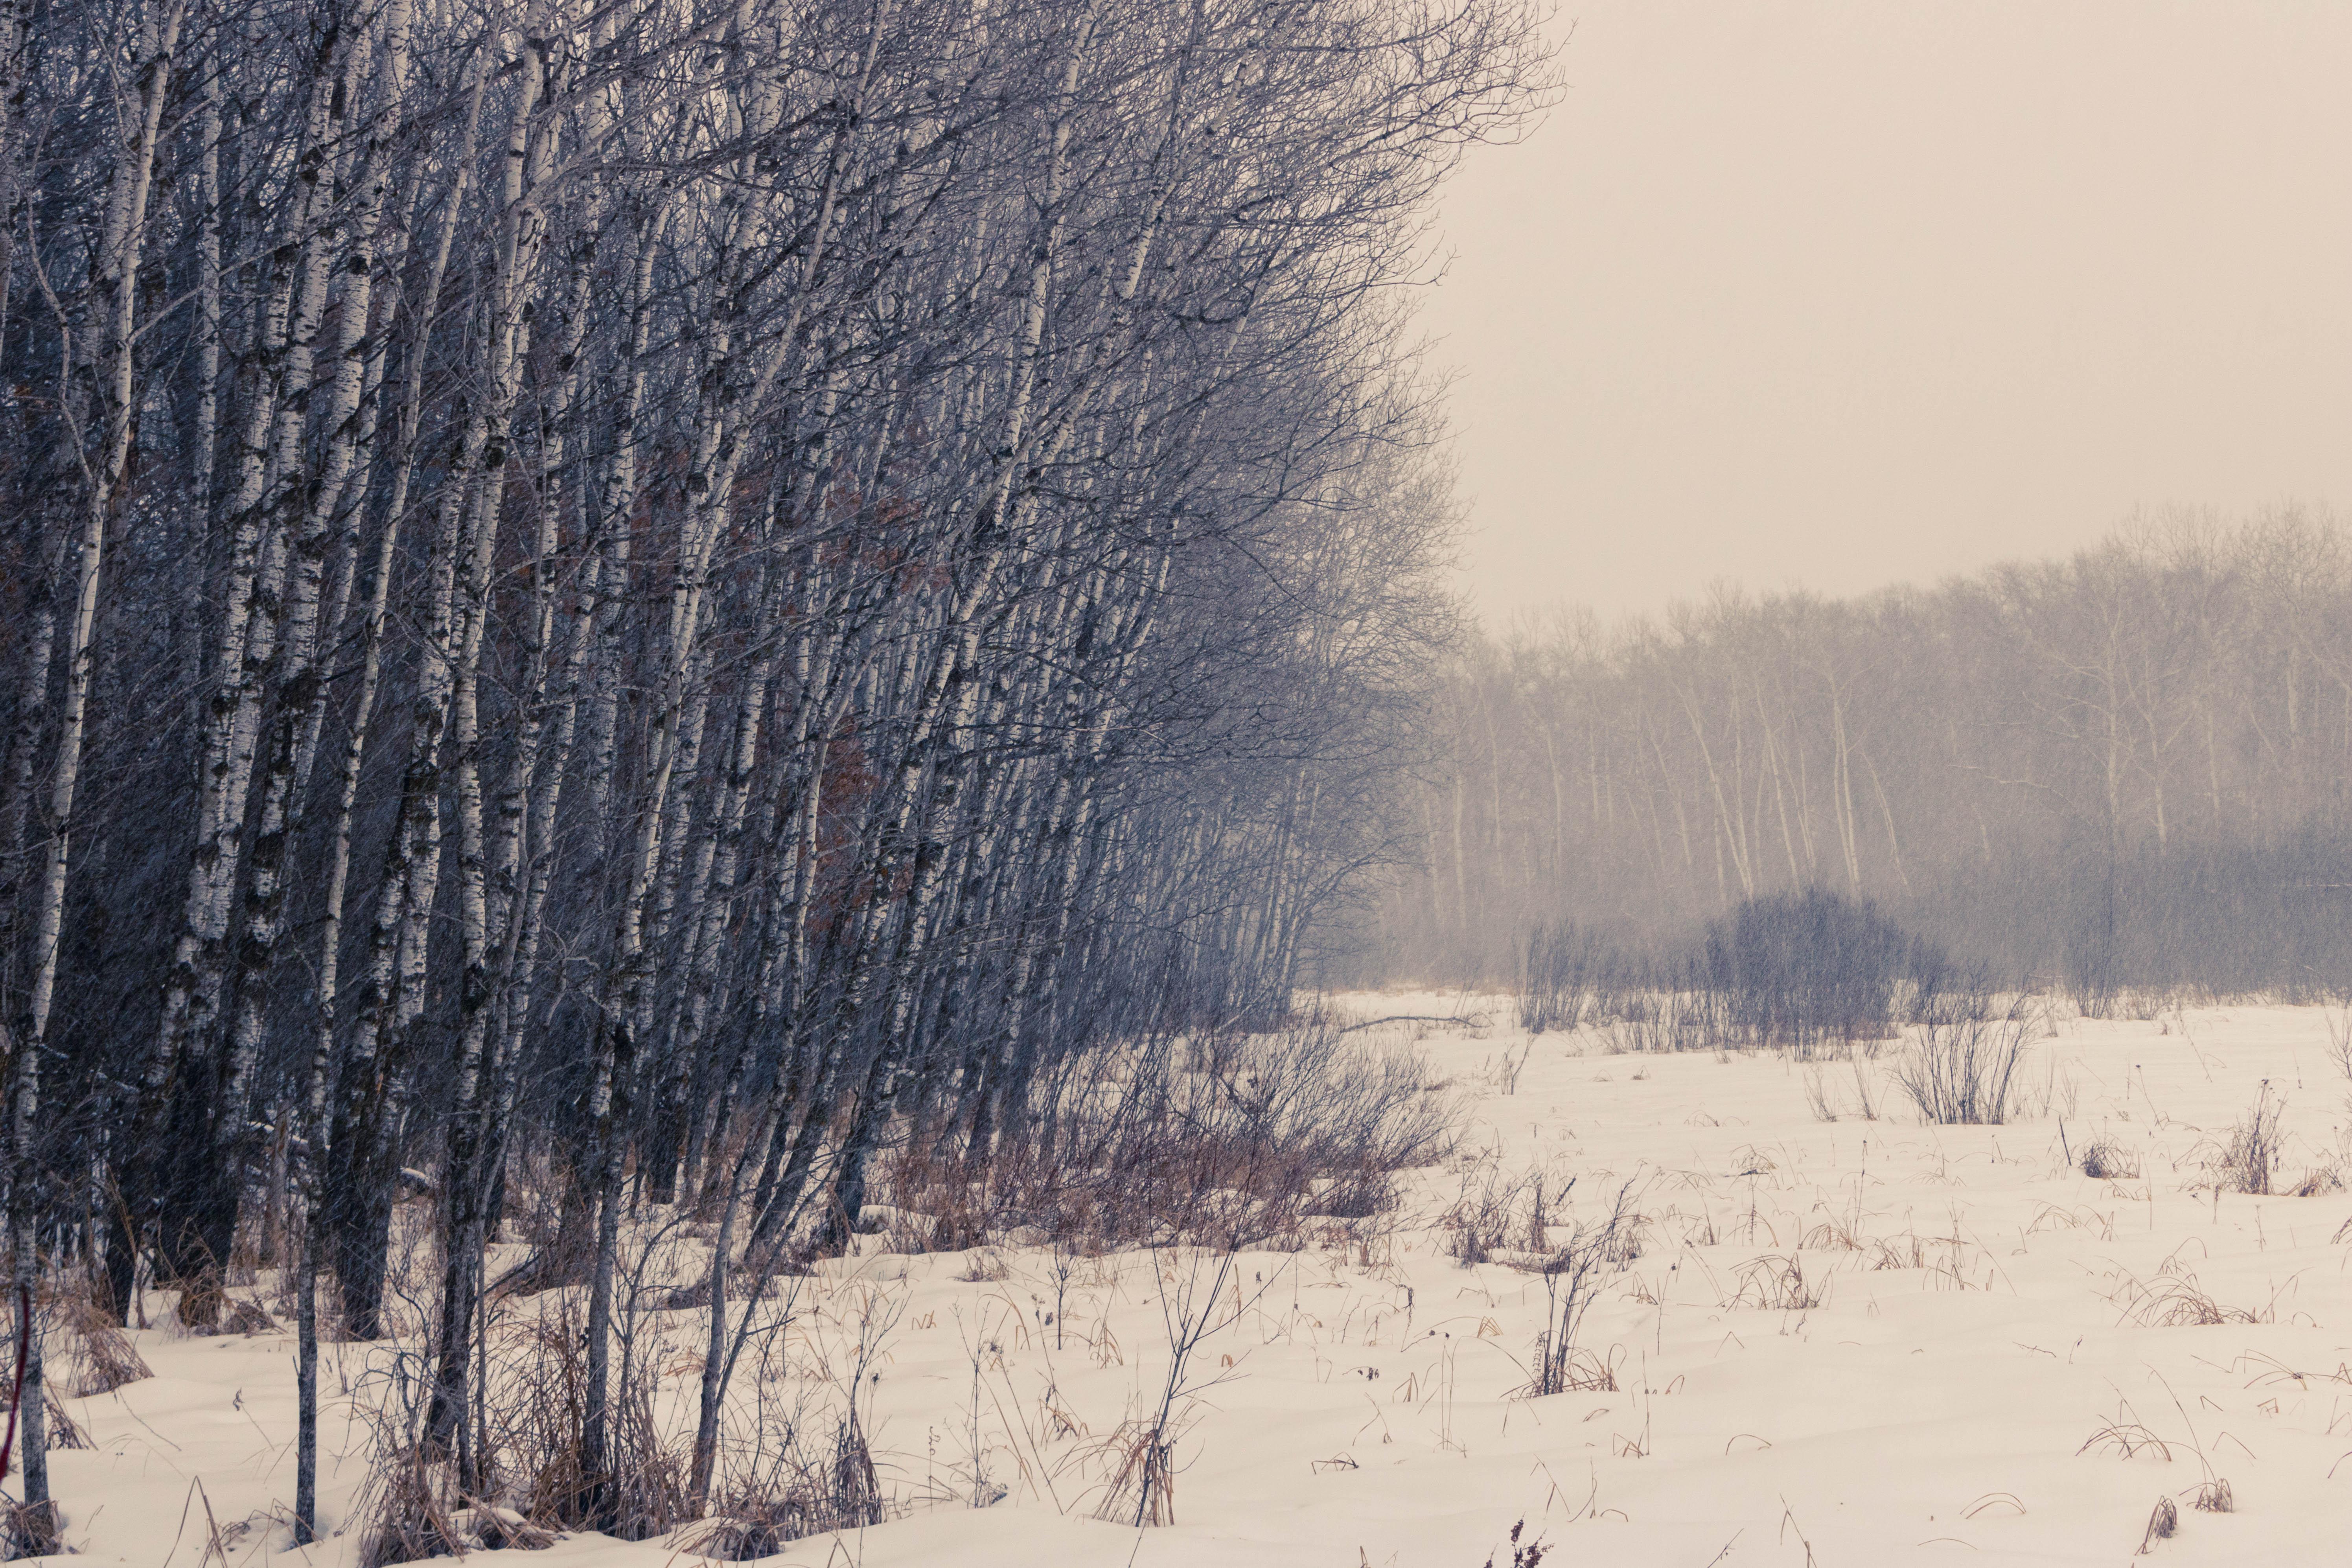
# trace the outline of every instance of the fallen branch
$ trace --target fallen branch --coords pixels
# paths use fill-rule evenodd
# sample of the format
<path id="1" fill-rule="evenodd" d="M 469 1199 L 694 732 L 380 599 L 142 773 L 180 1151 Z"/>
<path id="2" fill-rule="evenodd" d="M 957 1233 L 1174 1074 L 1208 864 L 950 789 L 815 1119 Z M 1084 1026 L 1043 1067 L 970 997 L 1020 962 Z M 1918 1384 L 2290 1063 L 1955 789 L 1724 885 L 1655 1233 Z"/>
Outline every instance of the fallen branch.
<path id="1" fill-rule="evenodd" d="M 1485 1023 L 1484 1018 L 1440 1016 L 1394 1015 L 1350 1025 L 1339 1029 L 1334 1032 L 1342 1035 L 1393 1023 L 1404 1022 L 1427 1023 L 1451 1026 L 1474 1027 Z"/>

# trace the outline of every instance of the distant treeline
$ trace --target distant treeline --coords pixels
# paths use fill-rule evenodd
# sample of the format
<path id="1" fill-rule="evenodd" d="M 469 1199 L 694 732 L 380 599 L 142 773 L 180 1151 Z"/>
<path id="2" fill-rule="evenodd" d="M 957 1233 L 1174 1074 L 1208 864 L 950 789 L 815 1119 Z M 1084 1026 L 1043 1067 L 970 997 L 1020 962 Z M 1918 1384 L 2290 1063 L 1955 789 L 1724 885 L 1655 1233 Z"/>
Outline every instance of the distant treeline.
<path id="1" fill-rule="evenodd" d="M 2005 975 L 2097 995 L 2118 988 L 2187 985 L 2230 993 L 2352 986 L 2352 542 L 2331 520 L 2284 510 L 2239 526 L 2178 519 L 2138 528 L 2064 561 L 2007 565 L 1932 589 L 1899 588 L 1854 601 L 1729 593 L 1614 630 L 1569 612 L 1527 622 L 1474 647 L 1453 679 L 1434 752 L 1446 762 L 1421 792 L 1418 847 L 1380 901 L 1361 963 L 1386 976 L 1507 979 L 1523 935 L 1536 921 L 1571 919 L 1652 949 L 1685 946 L 1703 921 L 1774 890 L 1818 887 L 1870 897 L 1906 925 Z"/>

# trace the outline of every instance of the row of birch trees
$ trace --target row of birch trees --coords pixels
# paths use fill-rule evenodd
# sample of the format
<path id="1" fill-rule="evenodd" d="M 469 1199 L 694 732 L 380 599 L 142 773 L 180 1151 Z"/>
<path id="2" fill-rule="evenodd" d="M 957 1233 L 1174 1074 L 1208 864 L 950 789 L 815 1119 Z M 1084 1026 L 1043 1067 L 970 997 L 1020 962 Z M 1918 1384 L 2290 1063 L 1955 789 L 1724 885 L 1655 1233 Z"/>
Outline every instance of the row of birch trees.
<path id="1" fill-rule="evenodd" d="M 431 1436 L 463 1445 L 484 1258 L 523 1146 L 549 1152 L 589 1296 L 588 1518 L 606 1441 L 615 1236 L 630 1205 L 695 1200 L 832 1246 L 857 1224 L 878 1152 L 918 1122 L 985 1162 L 1051 1144 L 1055 1075 L 1148 1020 L 1258 1016 L 1284 1006 L 1321 909 L 1382 851 L 1423 688 L 1454 627 L 1437 578 L 1451 517 L 1399 300 L 1423 265 L 1428 196 L 1465 147 L 1518 123 L 1548 69 L 1534 16 L 1502 0 L 30 0 L 0 3 L 0 940 L 11 1102 L 11 1257 L 28 1302 L 46 1264 L 79 1263 L 116 1313 L 152 1282 L 205 1322 L 241 1236 L 295 1235 L 304 1377 L 314 1378 L 320 1280 L 354 1337 L 384 1332 L 387 1235 L 403 1186 L 432 1192 L 440 1256 Z M 25 1400 L 27 1501 L 44 1500 L 37 1357 Z M 299 1518 L 310 1528 L 316 1403 L 307 1387 Z"/>
<path id="2" fill-rule="evenodd" d="M 1414 869 L 1391 885 L 1380 921 L 1387 962 L 1405 971 L 1508 974 L 1517 937 L 1537 920 L 1612 926 L 1636 945 L 1667 941 L 1749 898 L 1813 886 L 1875 900 L 1969 956 L 2095 996 L 2118 985 L 2198 984 L 2222 991 L 2352 986 L 2352 535 L 2324 514 L 2287 509 L 2239 523 L 2179 514 L 2147 521 L 2076 555 L 1850 601 L 1729 592 L 1617 628 L 1572 612 L 1522 619 L 1455 667 L 1437 711 L 1438 772 L 1416 795 Z"/>

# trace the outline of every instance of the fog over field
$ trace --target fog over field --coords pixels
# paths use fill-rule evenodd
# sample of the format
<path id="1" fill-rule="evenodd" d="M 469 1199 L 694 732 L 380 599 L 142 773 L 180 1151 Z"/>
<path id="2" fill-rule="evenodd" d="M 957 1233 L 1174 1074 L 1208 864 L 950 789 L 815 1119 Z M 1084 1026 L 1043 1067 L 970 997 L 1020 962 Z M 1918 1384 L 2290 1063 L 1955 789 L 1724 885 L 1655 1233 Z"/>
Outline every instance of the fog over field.
<path id="1" fill-rule="evenodd" d="M 366 1568 L 451 1556 L 552 1563 L 1643 1564 L 2337 1561 L 2352 1433 L 2352 536 L 2343 524 L 2352 212 L 2334 166 L 2352 30 L 2326 8 L 1596 5 L 1588 17 L 1507 0 L 0 0 L 0 1559 Z"/>

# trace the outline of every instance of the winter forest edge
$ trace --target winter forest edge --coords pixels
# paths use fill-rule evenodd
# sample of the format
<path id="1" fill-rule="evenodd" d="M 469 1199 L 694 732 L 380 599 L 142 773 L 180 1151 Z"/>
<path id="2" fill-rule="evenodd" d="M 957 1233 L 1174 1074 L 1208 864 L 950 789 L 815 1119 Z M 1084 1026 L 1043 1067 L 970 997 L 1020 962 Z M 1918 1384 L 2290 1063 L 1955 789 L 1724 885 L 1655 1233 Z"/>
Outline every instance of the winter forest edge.
<path id="1" fill-rule="evenodd" d="M 2185 1021 L 2196 1005 L 2320 1003 L 2352 1075 L 2352 541 L 2323 512 L 2152 516 L 2086 552 L 1851 600 L 1732 591 L 1617 626 L 1570 611 L 1482 628 L 1449 587 L 1459 530 L 1441 384 L 1413 323 L 1437 189 L 1470 147 L 1522 135 L 1560 87 L 1545 14 L 1512 0 L 442 4 L 437 0 L 0 0 L 0 963 L 14 1461 L 0 1532 L 12 1557 L 72 1550 L 81 1519 L 51 1453 L 89 1445 L 75 1405 L 143 1378 L 153 1345 L 283 1334 L 289 1415 L 252 1539 L 363 1566 L 606 1537 L 742 1560 L 1014 1490 L 1136 1533 L 1171 1524 L 1213 1346 L 1272 1299 L 1262 1253 L 1344 1259 L 1416 1302 L 1391 1247 L 1439 1170 L 1461 1190 L 1427 1215 L 1448 1265 L 1532 1280 L 1533 1345 L 1496 1403 L 1624 1391 L 1580 1327 L 1671 1211 L 1544 1173 L 1497 1184 L 1503 1143 L 1470 1161 L 1473 1068 L 1425 1041 L 1517 1016 L 1526 1055 L 1476 1063 L 1477 1094 L 1509 1099 L 1547 1029 L 1613 1051 L 1781 1051 L 1823 1126 L 1852 1118 L 1820 1076 L 1833 1044 L 1874 1127 L 1874 1068 L 1932 1127 L 2053 1119 L 2069 1179 L 2104 1179 L 2063 1133 L 2064 1077 L 2011 1081 L 2051 1022 Z M 905 1313 L 854 1269 L 872 1257 L 968 1256 L 966 1287 L 1034 1265 L 1034 1347 L 1064 1352 L 1068 1295 L 1145 1258 L 1164 1363 L 1115 1422 L 1069 1416 L 1049 1375 L 1033 1427 L 1003 1423 L 1017 1483 L 980 1435 L 985 1354 L 971 1345 L 972 1437 L 951 1480 L 879 1453 L 868 1398 Z M 2231 1194 L 2270 1195 L 2284 1155 L 2266 1076 L 2240 1144 L 2174 1152 Z M 1786 1315 L 1820 1305 L 1798 1262 L 1748 1302 Z M 788 1347 L 813 1322 L 838 1336 L 822 1376 Z M 1085 1353 L 1122 1367 L 1105 1306 Z"/>

